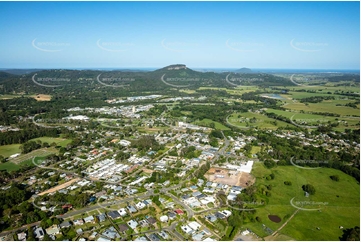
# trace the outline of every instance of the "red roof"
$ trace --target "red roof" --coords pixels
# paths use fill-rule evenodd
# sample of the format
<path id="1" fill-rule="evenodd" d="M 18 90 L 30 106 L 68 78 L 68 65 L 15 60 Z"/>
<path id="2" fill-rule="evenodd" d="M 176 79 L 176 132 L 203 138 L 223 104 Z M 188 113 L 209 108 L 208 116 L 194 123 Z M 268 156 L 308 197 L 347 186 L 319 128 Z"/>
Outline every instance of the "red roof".
<path id="1" fill-rule="evenodd" d="M 177 210 L 173 211 L 179 215 L 180 214 L 184 214 L 184 212 L 180 209 L 175 209 Z"/>

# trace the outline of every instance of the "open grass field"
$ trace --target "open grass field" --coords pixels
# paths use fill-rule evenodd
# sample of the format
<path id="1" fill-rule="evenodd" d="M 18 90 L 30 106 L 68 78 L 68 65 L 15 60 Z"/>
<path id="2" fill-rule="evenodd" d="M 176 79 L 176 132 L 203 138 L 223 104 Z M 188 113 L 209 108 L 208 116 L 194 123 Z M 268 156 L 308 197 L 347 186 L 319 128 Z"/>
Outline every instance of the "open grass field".
<path id="1" fill-rule="evenodd" d="M 360 114 L 360 110 L 355 108 L 344 106 L 336 106 L 336 102 L 333 101 L 335 100 L 329 100 L 318 103 L 310 103 L 306 105 L 302 103 L 291 103 L 285 106 L 283 106 L 287 109 L 299 111 L 304 110 L 302 111 L 309 112 L 326 112 L 333 113 L 346 116 L 349 115 L 354 115 L 359 116 Z"/>
<path id="2" fill-rule="evenodd" d="M 289 118 L 298 123 L 303 122 L 307 122 L 308 125 L 317 125 L 320 123 L 326 123 L 330 121 L 334 123 L 335 122 L 339 122 L 339 126 L 334 128 L 334 130 L 342 131 L 343 130 L 347 128 L 350 129 L 356 129 L 360 127 L 359 125 L 360 119 L 356 117 L 335 117 L 319 115 L 313 114 L 301 113 L 290 110 L 285 111 L 273 109 L 267 109 L 266 112 L 269 113 L 273 113 Z"/>
<path id="3" fill-rule="evenodd" d="M 214 121 L 210 119 L 202 119 L 204 120 L 194 122 L 192 123 L 200 126 L 204 126 L 209 127 L 210 122 L 215 124 L 215 129 L 222 130 L 229 130 L 231 129 L 218 122 Z"/>
<path id="4" fill-rule="evenodd" d="M 268 204 L 263 207 L 256 209 L 256 215 L 262 219 L 262 222 L 248 223 L 245 226 L 251 229 L 261 236 L 264 237 L 268 235 L 263 228 L 262 223 L 274 231 L 278 229 L 297 208 L 291 205 L 291 200 L 293 197 L 293 204 L 302 208 L 278 233 L 291 237 L 296 240 L 337 240 L 343 234 L 339 227 L 350 228 L 356 226 L 360 226 L 360 186 L 354 178 L 338 170 L 329 168 L 311 169 L 303 169 L 292 166 L 282 166 L 269 169 L 265 168 L 262 163 L 255 163 L 252 173 L 256 178 L 256 185 L 258 188 L 265 185 L 272 185 L 271 196 L 264 198 L 268 199 Z M 316 193 L 305 198 L 302 188 L 303 184 L 311 184 L 315 187 Z M 273 222 L 268 219 L 268 215 L 276 215 L 281 218 L 281 222 L 277 223 Z M 330 175 L 338 175 L 341 181 L 337 182 L 330 179 Z M 275 176 L 275 180 L 268 180 L 264 178 L 272 172 Z M 284 185 L 284 181 L 291 181 L 293 185 L 289 186 Z M 316 209 L 314 210 L 303 210 L 305 209 Z M 315 229 L 320 226 L 320 230 Z"/>
<path id="5" fill-rule="evenodd" d="M 48 137 L 38 137 L 40 138 L 35 138 L 30 141 L 34 141 L 41 140 L 43 143 L 46 142 L 50 145 L 51 143 L 55 142 L 57 146 L 59 146 L 66 147 L 70 142 L 71 144 L 71 140 L 69 139 L 60 138 Z"/>
<path id="6" fill-rule="evenodd" d="M 4 157 L 9 157 L 14 154 L 19 153 L 21 153 L 21 151 L 19 147 L 20 147 L 20 144 L 14 144 L 10 145 L 6 145 L 0 146 L 0 155 L 2 155 Z"/>
<path id="7" fill-rule="evenodd" d="M 7 163 L 0 164 L 0 170 L 7 170 L 9 172 L 18 170 L 23 166 L 25 165 L 34 166 L 32 159 L 29 159 L 24 161 L 19 164 L 16 164 L 10 161 L 6 162 Z M 44 157 L 36 157 L 35 159 L 35 163 L 39 163 L 46 158 Z"/>
<path id="8" fill-rule="evenodd" d="M 262 129 L 278 129 L 276 128 L 281 127 L 294 126 L 291 124 L 289 124 L 285 122 L 273 119 L 261 114 L 255 113 L 247 112 L 245 113 L 235 113 L 229 116 L 228 121 L 230 124 L 240 128 L 245 128 L 254 127 Z M 250 120 L 253 118 L 257 119 L 252 123 Z"/>

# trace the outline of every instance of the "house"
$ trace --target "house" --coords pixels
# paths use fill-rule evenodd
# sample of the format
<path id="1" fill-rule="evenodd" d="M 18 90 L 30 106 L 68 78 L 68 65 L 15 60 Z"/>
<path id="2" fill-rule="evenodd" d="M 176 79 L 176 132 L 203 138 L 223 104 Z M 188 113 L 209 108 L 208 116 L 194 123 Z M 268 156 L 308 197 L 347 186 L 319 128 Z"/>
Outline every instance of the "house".
<path id="1" fill-rule="evenodd" d="M 148 217 L 150 218 L 147 218 L 148 223 L 152 225 L 156 223 L 158 221 L 154 218 L 152 217 Z"/>
<path id="2" fill-rule="evenodd" d="M 115 219 L 120 217 L 120 213 L 119 215 L 118 211 L 111 211 L 106 214 L 110 217 L 110 218 Z"/>
<path id="3" fill-rule="evenodd" d="M 61 229 L 71 227 L 72 225 L 70 221 L 65 221 L 59 225 Z"/>
<path id="4" fill-rule="evenodd" d="M 165 240 L 169 240 L 169 235 L 163 230 L 159 232 L 158 233 L 159 237 L 160 236 Z"/>
<path id="5" fill-rule="evenodd" d="M 94 240 L 98 233 L 95 231 L 89 236 L 89 239 Z"/>
<path id="6" fill-rule="evenodd" d="M 193 230 L 197 231 L 201 226 L 200 224 L 194 221 L 191 222 L 187 225 Z"/>
<path id="7" fill-rule="evenodd" d="M 150 234 L 149 233 L 148 238 L 152 241 L 161 241 L 160 237 L 159 237 L 154 233 Z"/>
<path id="8" fill-rule="evenodd" d="M 160 217 L 160 221 L 163 222 L 168 222 L 168 216 L 166 215 L 164 215 Z"/>
<path id="9" fill-rule="evenodd" d="M 78 219 L 73 221 L 74 225 L 83 225 L 84 224 L 84 220 L 82 219 Z"/>
<path id="10" fill-rule="evenodd" d="M 101 214 L 97 215 L 98 220 L 100 223 L 105 221 L 106 219 L 106 218 L 105 214 Z"/>
<path id="11" fill-rule="evenodd" d="M 121 214 L 119 215 L 123 217 L 127 215 L 127 213 L 125 209 L 126 208 L 120 208 L 122 209 L 118 210 L 118 213 Z"/>
<path id="12" fill-rule="evenodd" d="M 137 238 L 133 241 L 148 241 L 148 240 L 145 236 L 142 236 Z"/>
<path id="13" fill-rule="evenodd" d="M 192 235 L 192 239 L 195 241 L 201 241 L 204 235 L 204 234 L 205 233 L 202 232 Z"/>
<path id="14" fill-rule="evenodd" d="M 60 231 L 59 226 L 54 224 L 55 225 L 53 225 L 50 227 L 46 229 L 46 233 L 49 235 L 56 235 L 60 233 Z"/>
<path id="15" fill-rule="evenodd" d="M 211 222 L 213 223 L 214 222 L 217 220 L 217 217 L 211 214 L 210 215 L 206 215 L 205 218 Z"/>
<path id="16" fill-rule="evenodd" d="M 95 220 L 93 216 L 89 216 L 85 218 L 84 217 L 84 222 L 87 223 L 95 223 Z"/>
<path id="17" fill-rule="evenodd" d="M 182 215 L 185 213 L 180 209 L 176 209 L 174 212 L 178 215 Z"/>
<path id="18" fill-rule="evenodd" d="M 83 232 L 84 231 L 80 228 L 76 230 L 76 233 L 79 235 L 81 235 Z"/>
<path id="19" fill-rule="evenodd" d="M 193 231 L 189 226 L 185 225 L 183 226 L 181 226 L 181 228 L 184 232 L 188 234 L 192 234 L 193 232 Z"/>
<path id="20" fill-rule="evenodd" d="M 34 231 L 35 238 L 40 240 L 41 239 L 44 237 L 44 230 L 40 227 L 36 227 L 35 226 Z"/>
<path id="21" fill-rule="evenodd" d="M 145 227 L 149 225 L 148 221 L 144 219 L 144 220 L 139 221 L 139 223 L 141 227 Z"/>
<path id="22" fill-rule="evenodd" d="M 220 212 L 225 215 L 227 218 L 231 216 L 232 212 L 228 210 L 224 210 Z"/>
<path id="23" fill-rule="evenodd" d="M 129 227 L 125 224 L 120 224 L 119 227 L 119 231 L 123 233 L 127 231 L 128 229 L 129 231 Z"/>
<path id="24" fill-rule="evenodd" d="M 142 202 L 138 202 L 136 205 L 136 207 L 140 210 L 146 207 L 146 206 L 147 205 Z"/>
<path id="25" fill-rule="evenodd" d="M 21 241 L 26 241 L 27 234 L 24 232 L 20 233 L 18 233 L 17 236 L 18 240 Z"/>
<path id="26" fill-rule="evenodd" d="M 138 222 L 135 221 L 135 220 L 131 220 L 127 222 L 128 226 L 133 229 L 134 229 L 138 226 Z"/>
<path id="27" fill-rule="evenodd" d="M 176 214 L 173 212 L 169 211 L 167 214 L 167 216 L 170 217 L 168 218 L 172 220 L 176 218 Z"/>
<path id="28" fill-rule="evenodd" d="M 105 230 L 102 234 L 102 235 L 106 237 L 115 240 L 113 239 L 120 238 L 120 236 L 117 232 L 113 226 Z"/>
<path id="29" fill-rule="evenodd" d="M 137 211 L 137 210 L 134 206 L 130 205 L 127 206 L 127 207 L 130 213 L 136 213 Z"/>
<path id="30" fill-rule="evenodd" d="M 215 215 L 218 219 L 222 219 L 226 218 L 224 214 L 219 212 L 216 212 Z"/>

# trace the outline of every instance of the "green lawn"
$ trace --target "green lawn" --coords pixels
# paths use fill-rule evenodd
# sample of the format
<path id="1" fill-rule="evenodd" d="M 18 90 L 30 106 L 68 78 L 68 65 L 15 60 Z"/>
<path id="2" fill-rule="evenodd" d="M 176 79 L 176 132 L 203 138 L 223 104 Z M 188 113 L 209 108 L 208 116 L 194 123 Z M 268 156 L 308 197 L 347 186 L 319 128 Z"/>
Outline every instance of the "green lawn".
<path id="1" fill-rule="evenodd" d="M 20 148 L 19 150 L 20 144 L 14 144 L 10 145 L 6 145 L 0 146 L 0 155 L 2 155 L 4 157 L 8 157 L 12 155 L 17 153 L 21 153 L 21 152 Z"/>
<path id="2" fill-rule="evenodd" d="M 273 119 L 261 114 L 255 113 L 247 112 L 245 113 L 235 113 L 229 116 L 228 120 L 230 124 L 240 128 L 257 127 L 255 128 L 266 129 L 278 129 L 276 128 L 281 127 L 294 126 L 291 124 L 289 124 L 285 122 Z M 256 118 L 256 121 L 252 123 L 249 119 Z"/>
<path id="3" fill-rule="evenodd" d="M 309 112 L 326 112 L 333 113 L 341 115 L 354 115 L 359 116 L 360 114 L 360 109 L 344 106 L 336 106 L 337 102 L 342 100 L 329 100 L 318 103 L 310 103 L 307 105 L 303 103 L 291 103 L 285 106 L 283 106 L 287 109 L 299 111 L 304 110 L 302 111 Z M 348 100 L 348 102 L 354 102 L 354 100 Z"/>
<path id="4" fill-rule="evenodd" d="M 273 230 L 279 228 L 287 219 L 286 215 L 289 216 L 297 209 L 290 204 L 291 199 L 294 198 L 293 203 L 303 208 L 312 209 L 319 209 L 321 212 L 317 210 L 300 210 L 280 232 L 280 233 L 298 240 L 337 240 L 341 236 L 342 232 L 338 227 L 350 228 L 356 226 L 360 226 L 360 186 L 353 177 L 347 175 L 341 171 L 329 168 L 313 169 L 303 169 L 292 166 L 282 166 L 270 169 L 265 168 L 262 163 L 255 163 L 252 173 L 256 178 L 256 186 L 259 188 L 265 185 L 272 185 L 271 193 L 271 197 L 265 197 L 268 201 L 267 205 L 261 208 L 256 209 L 256 215 L 262 219 L 262 223 Z M 268 235 L 263 229 L 261 223 L 248 223 L 245 225 L 263 237 Z M 312 184 L 316 190 L 316 194 L 306 198 L 302 189 L 302 185 L 307 184 Z M 282 219 L 280 223 L 274 223 L 268 219 L 268 215 L 277 215 Z M 337 175 L 341 178 L 339 182 L 335 182 L 328 177 L 332 175 Z M 275 176 L 275 180 L 267 180 L 265 177 L 272 172 Z M 291 181 L 293 185 L 289 186 L 284 185 L 284 181 Z M 319 226 L 322 230 L 315 230 Z"/>
<path id="5" fill-rule="evenodd" d="M 66 146 L 72 141 L 69 139 L 60 138 L 50 137 L 38 137 L 40 138 L 35 138 L 30 140 L 33 141 L 41 140 L 43 143 L 46 142 L 50 145 L 51 143 L 55 142 L 57 146 L 67 147 Z"/>
<path id="6" fill-rule="evenodd" d="M 215 124 L 215 129 L 222 130 L 229 130 L 231 129 L 218 122 L 214 121 L 210 119 L 204 119 L 200 121 L 196 121 L 192 123 L 197 125 L 209 127 L 210 122 Z"/>

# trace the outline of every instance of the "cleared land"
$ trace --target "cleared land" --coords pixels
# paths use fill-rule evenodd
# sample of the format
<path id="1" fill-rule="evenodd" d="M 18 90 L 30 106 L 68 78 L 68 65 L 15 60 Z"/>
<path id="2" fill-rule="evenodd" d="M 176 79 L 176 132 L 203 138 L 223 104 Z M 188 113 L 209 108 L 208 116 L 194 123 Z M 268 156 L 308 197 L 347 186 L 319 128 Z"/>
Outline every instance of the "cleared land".
<path id="1" fill-rule="evenodd" d="M 237 127 L 244 128 L 256 127 L 262 129 L 278 129 L 276 128 L 281 127 L 294 126 L 291 124 L 289 124 L 285 122 L 273 119 L 261 114 L 257 113 L 245 112 L 247 113 L 235 113 L 229 116 L 228 121 L 231 125 L 233 125 Z"/>
<path id="2" fill-rule="evenodd" d="M 270 169 L 266 169 L 262 163 L 255 163 L 253 168 L 252 173 L 256 178 L 256 186 L 259 188 L 268 185 L 272 185 L 270 197 L 263 196 L 269 202 L 263 207 L 256 209 L 256 216 L 260 217 L 263 222 L 249 223 L 245 224 L 245 226 L 256 232 L 259 236 L 265 237 L 269 235 L 261 224 L 263 224 L 274 232 L 298 209 L 291 205 L 290 200 L 294 198 L 293 203 L 303 208 L 317 210 L 301 210 L 278 232 L 297 240 L 337 240 L 343 234 L 339 227 L 349 228 L 360 225 L 360 187 L 354 178 L 338 170 L 327 168 L 309 170 L 299 168 L 292 166 L 282 166 Z M 305 197 L 301 187 L 306 184 L 310 184 L 314 186 L 316 190 L 316 194 Z M 281 219 L 281 223 L 275 223 L 269 220 L 268 215 L 278 215 Z M 336 182 L 330 179 L 331 174 L 340 176 L 340 181 Z M 265 177 L 271 173 L 275 174 L 275 180 L 267 180 Z M 284 185 L 284 181 L 291 181 L 293 185 L 289 186 Z M 319 230 L 315 229 L 318 227 L 322 228 Z"/>
<path id="3" fill-rule="evenodd" d="M 80 178 L 75 178 L 71 180 L 62 184 L 47 190 L 38 194 L 36 194 L 40 196 L 50 193 L 52 193 L 65 188 L 76 182 L 80 180 Z"/>
<path id="4" fill-rule="evenodd" d="M 14 154 L 19 153 L 21 153 L 21 151 L 19 147 L 20 147 L 20 144 L 14 144 L 10 145 L 6 145 L 0 146 L 0 155 L 2 155 L 4 157 L 9 157 Z"/>

